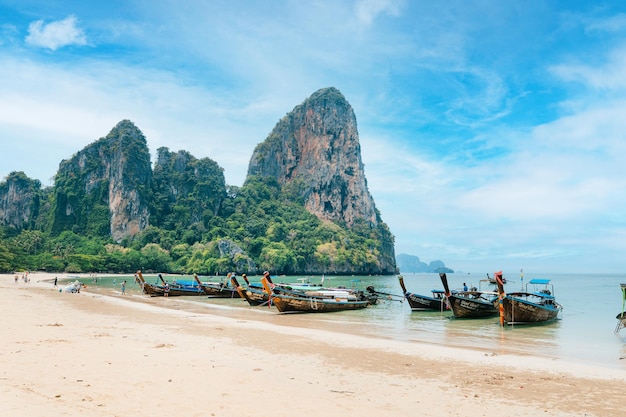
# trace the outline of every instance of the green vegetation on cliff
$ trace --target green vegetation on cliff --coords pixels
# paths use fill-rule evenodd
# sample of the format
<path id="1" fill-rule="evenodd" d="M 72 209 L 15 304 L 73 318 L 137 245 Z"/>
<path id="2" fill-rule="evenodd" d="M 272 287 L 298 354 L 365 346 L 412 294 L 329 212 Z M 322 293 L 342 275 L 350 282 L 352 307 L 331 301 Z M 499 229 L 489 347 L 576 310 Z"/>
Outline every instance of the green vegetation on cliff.
<path id="1" fill-rule="evenodd" d="M 205 214 L 194 220 L 189 213 L 193 211 L 178 202 L 179 206 L 170 202 L 173 209 L 171 213 L 162 217 L 161 227 L 153 225 L 118 244 L 112 240 L 94 220 L 90 234 L 72 229 L 53 234 L 49 229 L 16 231 L 8 228 L 0 228 L 5 237 L 0 245 L 0 271 L 27 270 L 41 270 L 75 272 L 130 272 L 139 268 L 159 272 L 197 273 L 205 275 L 222 274 L 234 270 L 253 274 L 266 269 L 281 274 L 318 273 L 393 273 L 379 269 L 383 242 L 393 245 L 391 234 L 384 225 L 373 228 L 364 223 L 347 228 L 332 222 L 322 221 L 307 211 L 289 190 L 283 190 L 275 180 L 268 178 L 250 177 L 243 187 L 229 187 L 216 214 L 207 208 L 199 212 Z M 103 218 L 99 220 L 101 226 L 106 223 Z"/>
<path id="2" fill-rule="evenodd" d="M 150 206 L 150 224 L 168 230 L 191 228 L 196 224 L 207 222 L 213 217 L 219 214 L 220 205 L 226 196 L 226 186 L 222 168 L 214 161 L 208 158 L 197 159 L 184 150 L 174 154 L 163 146 L 157 150 L 158 159 L 153 171 L 152 186 L 153 197 Z"/>
<path id="3" fill-rule="evenodd" d="M 157 162 L 152 166 L 146 140 L 141 131 L 129 120 L 120 121 L 106 137 L 100 138 L 60 164 L 53 187 L 43 190 L 40 183 L 29 179 L 22 173 L 12 173 L 0 187 L 0 236 L 4 237 L 0 246 L 0 271 L 37 270 L 76 272 L 131 272 L 137 269 L 149 271 L 209 274 L 224 274 L 230 271 L 253 274 L 266 270 L 279 274 L 394 274 L 395 264 L 393 236 L 381 217 L 367 188 L 361 158 L 355 117 L 351 107 L 338 90 L 330 88 L 319 91 L 283 119 L 253 154 L 243 187 L 226 186 L 222 167 L 209 158 L 198 159 L 185 151 L 171 152 L 165 147 L 157 149 Z"/>

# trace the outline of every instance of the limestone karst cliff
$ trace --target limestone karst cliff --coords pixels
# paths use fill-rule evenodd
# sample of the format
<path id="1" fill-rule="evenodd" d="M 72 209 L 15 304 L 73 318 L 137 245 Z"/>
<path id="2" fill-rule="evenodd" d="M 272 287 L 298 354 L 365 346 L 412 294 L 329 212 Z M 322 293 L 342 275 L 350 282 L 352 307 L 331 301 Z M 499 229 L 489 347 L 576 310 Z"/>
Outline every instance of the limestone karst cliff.
<path id="1" fill-rule="evenodd" d="M 254 273 L 267 269 L 280 274 L 392 274 L 396 272 L 393 237 L 376 208 L 364 174 L 355 114 L 345 97 L 335 88 L 326 88 L 316 92 L 279 121 L 266 140 L 256 147 L 249 164 L 248 175 L 242 187 L 226 186 L 223 169 L 210 158 L 196 158 L 187 151 L 170 152 L 165 146 L 157 149 L 157 160 L 152 167 L 146 138 L 130 120 L 122 120 L 107 134 L 61 162 L 52 187 L 42 189 L 39 181 L 28 179 L 23 173 L 11 174 L 0 187 L 0 233 L 23 238 L 13 243 L 21 255 L 14 265 L 5 264 L 5 268 L 38 268 L 79 271 L 132 269 L 138 264 L 151 270 L 216 274 L 231 271 Z M 18 245 L 30 239 L 29 229 L 36 230 L 41 241 L 37 254 Z M 108 244 L 110 238 L 121 245 Z"/>
<path id="2" fill-rule="evenodd" d="M 61 162 L 55 180 L 53 195 L 54 215 L 52 229 L 56 232 L 73 229 L 82 233 L 99 235 L 103 233 L 102 227 L 108 227 L 111 237 L 118 242 L 127 237 L 131 237 L 146 227 L 149 221 L 149 203 L 152 172 L 150 164 L 150 157 L 145 137 L 131 121 L 123 120 L 116 125 L 108 135 L 89 145 L 69 159 Z"/>
<path id="3" fill-rule="evenodd" d="M 380 220 L 376 211 L 374 201 L 367 187 L 361 155 L 356 119 L 353 109 L 338 89 L 332 87 L 319 90 L 281 119 L 265 141 L 256 147 L 249 163 L 248 175 L 273 176 L 281 183 L 298 182 L 307 210 L 321 219 L 343 222 L 350 226 L 360 217 L 375 226 Z"/>
<path id="4" fill-rule="evenodd" d="M 188 227 L 193 224 L 204 221 L 211 217 L 218 215 L 222 201 L 226 196 L 226 187 L 223 169 L 214 161 L 209 158 L 198 159 L 186 151 L 170 152 L 168 148 L 162 147 L 157 150 L 157 161 L 154 166 L 152 187 L 153 195 L 152 199 L 150 224 L 172 230 L 177 227 Z M 184 214 L 175 208 L 182 206 L 187 208 Z"/>
<path id="5" fill-rule="evenodd" d="M 376 239 L 380 245 L 373 256 L 377 259 L 378 273 L 394 273 L 395 261 L 393 237 L 377 211 L 373 198 L 368 189 L 362 161 L 356 118 L 353 109 L 339 90 L 331 87 L 318 90 L 279 121 L 266 140 L 256 147 L 249 163 L 248 178 L 255 176 L 275 178 L 279 183 L 297 192 L 307 210 L 322 220 L 334 222 L 352 227 L 363 222 L 371 228 L 379 230 Z"/>
<path id="6" fill-rule="evenodd" d="M 0 225 L 16 229 L 21 229 L 33 227 L 34 223 L 38 216 L 40 207 L 42 194 L 40 181 L 30 179 L 22 172 L 12 172 L 0 186 Z"/>

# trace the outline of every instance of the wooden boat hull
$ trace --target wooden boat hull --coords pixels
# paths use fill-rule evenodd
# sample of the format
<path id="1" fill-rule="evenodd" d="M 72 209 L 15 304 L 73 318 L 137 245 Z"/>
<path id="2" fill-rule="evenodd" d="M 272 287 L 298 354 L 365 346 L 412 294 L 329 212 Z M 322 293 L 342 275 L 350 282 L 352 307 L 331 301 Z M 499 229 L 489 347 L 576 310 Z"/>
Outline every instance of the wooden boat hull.
<path id="1" fill-rule="evenodd" d="M 558 315 L 561 310 L 560 305 L 553 302 L 549 302 L 545 304 L 539 304 L 527 301 L 510 294 L 502 299 L 504 310 L 504 320 L 509 324 L 523 324 L 548 322 L 557 319 Z"/>
<path id="2" fill-rule="evenodd" d="M 269 295 L 265 292 L 261 290 L 249 287 L 244 290 L 244 297 L 248 303 L 252 306 L 256 306 L 267 305 L 269 301 Z"/>
<path id="3" fill-rule="evenodd" d="M 198 296 L 205 295 L 204 291 L 199 287 L 191 288 L 179 287 L 181 288 L 174 287 L 170 287 L 168 296 Z M 142 286 L 143 292 L 148 295 L 153 296 L 165 296 L 165 287 L 160 285 L 155 285 L 143 282 Z"/>
<path id="4" fill-rule="evenodd" d="M 244 274 L 244 278 L 248 284 L 247 288 L 242 287 L 239 283 L 235 276 L 231 277 L 231 283 L 233 287 L 237 292 L 240 298 L 244 299 L 248 302 L 250 306 L 254 306 L 267 305 L 269 302 L 269 296 L 262 288 L 254 287 L 250 286 L 250 284 L 247 280 Z"/>
<path id="5" fill-rule="evenodd" d="M 284 287 L 274 285 L 268 278 L 268 276 L 264 276 L 261 281 L 265 293 L 269 295 L 269 299 L 270 305 L 275 305 L 279 312 L 305 312 L 309 313 L 320 312 L 331 312 L 367 308 L 371 303 L 362 291 L 356 291 L 345 289 L 327 289 L 319 287 L 309 291 L 294 290 Z"/>
<path id="6" fill-rule="evenodd" d="M 408 292 L 404 294 L 404 295 L 412 311 L 443 311 L 449 309 L 447 304 L 444 299 L 440 299 L 423 295 L 416 294 Z"/>
<path id="7" fill-rule="evenodd" d="M 446 273 L 439 273 L 443 285 L 445 293 L 455 318 L 485 318 L 494 316 L 500 314 L 494 302 L 498 299 L 495 296 L 489 299 L 485 298 L 487 294 L 480 291 L 474 291 L 451 293 L 448 285 Z"/>
<path id="8" fill-rule="evenodd" d="M 330 298 L 302 297 L 283 295 L 273 295 L 270 302 L 281 312 L 305 312 L 310 313 L 333 312 L 349 310 L 362 309 L 370 305 L 370 301 L 343 301 L 338 299 Z"/>
<path id="9" fill-rule="evenodd" d="M 474 299 L 469 297 L 454 295 L 448 295 L 447 297 L 455 318 L 483 318 L 492 317 L 498 315 L 499 313 L 493 302 L 485 301 L 478 299 Z"/>
<path id="10" fill-rule="evenodd" d="M 618 322 L 615 329 L 615 334 L 617 334 L 622 328 L 626 327 L 626 311 L 625 313 L 626 307 L 626 283 L 621 283 L 620 286 L 622 294 L 622 312 L 618 314 L 617 314 L 616 318 Z"/>
<path id="11" fill-rule="evenodd" d="M 246 288 L 244 291 L 243 295 L 246 300 L 252 306 L 263 306 L 268 304 L 270 300 L 269 295 L 265 292 L 261 290 L 251 287 Z M 372 305 L 377 303 L 378 297 L 374 295 L 365 295 L 365 300 L 360 301 L 365 301 Z M 272 304 L 274 304 L 274 298 L 272 298 Z M 309 298 L 308 296 L 303 298 Z"/>
<path id="12" fill-rule="evenodd" d="M 622 328 L 626 327 L 626 312 L 621 312 L 616 315 L 616 319 L 618 320 L 617 324 L 615 328 L 615 334 L 619 333 L 619 332 Z"/>
<path id="13" fill-rule="evenodd" d="M 161 274 L 159 274 L 159 278 L 164 285 L 159 285 L 147 283 L 144 278 L 140 269 L 135 275 L 135 280 L 142 288 L 142 292 L 151 296 L 164 296 L 166 292 L 166 283 Z M 169 287 L 168 296 L 198 296 L 206 294 L 200 286 L 190 285 L 186 285 L 178 283 L 173 283 L 167 287 Z"/>
<path id="14" fill-rule="evenodd" d="M 205 294 L 212 298 L 241 298 L 236 288 L 228 285 L 215 284 L 211 283 L 202 283 L 201 285 L 203 290 Z"/>
<path id="15" fill-rule="evenodd" d="M 404 279 L 402 275 L 398 275 L 398 279 L 403 292 L 404 299 L 406 299 L 412 311 L 441 311 L 449 309 L 445 296 L 445 290 L 444 292 L 433 290 L 433 295 L 439 295 L 436 297 L 427 296 L 408 292 L 404 283 Z"/>
<path id="16" fill-rule="evenodd" d="M 555 320 L 563 307 L 555 301 L 553 288 L 549 280 L 536 278 L 531 280 L 527 285 L 531 284 L 535 286 L 535 292 L 528 291 L 512 292 L 507 294 L 504 289 L 504 281 L 501 271 L 494 273 L 497 282 L 499 297 L 499 306 L 498 304 L 501 326 L 505 323 L 510 325 L 517 324 L 528 324 L 549 322 Z M 538 284 L 544 287 L 541 289 L 537 288 Z"/>

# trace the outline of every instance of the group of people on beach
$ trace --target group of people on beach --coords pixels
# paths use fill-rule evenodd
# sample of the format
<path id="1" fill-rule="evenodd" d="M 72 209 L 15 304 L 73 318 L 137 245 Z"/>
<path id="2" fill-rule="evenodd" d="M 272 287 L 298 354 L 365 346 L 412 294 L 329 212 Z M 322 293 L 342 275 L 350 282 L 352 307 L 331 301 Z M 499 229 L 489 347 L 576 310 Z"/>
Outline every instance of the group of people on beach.
<path id="1" fill-rule="evenodd" d="M 27 271 L 26 273 L 22 274 L 21 279 L 22 279 L 24 283 L 30 283 L 30 279 L 29 274 Z M 15 282 L 15 284 L 18 284 L 19 278 L 18 274 L 15 274 L 14 278 Z"/>

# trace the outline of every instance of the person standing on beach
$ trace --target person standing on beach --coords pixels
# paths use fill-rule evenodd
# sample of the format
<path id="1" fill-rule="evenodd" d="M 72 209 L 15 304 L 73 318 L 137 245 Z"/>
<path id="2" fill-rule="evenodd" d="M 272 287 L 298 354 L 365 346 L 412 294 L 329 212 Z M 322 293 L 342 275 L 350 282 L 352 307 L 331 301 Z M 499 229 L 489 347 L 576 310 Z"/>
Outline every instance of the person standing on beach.
<path id="1" fill-rule="evenodd" d="M 123 296 L 125 293 L 126 281 L 124 280 L 121 285 L 121 292 Z"/>
<path id="2" fill-rule="evenodd" d="M 58 279 L 59 278 L 55 277 L 54 282 L 54 287 L 57 287 Z"/>
<path id="3" fill-rule="evenodd" d="M 169 296 L 169 289 L 170 291 L 169 285 L 170 284 L 166 283 L 164 289 L 164 296 L 167 297 Z"/>

